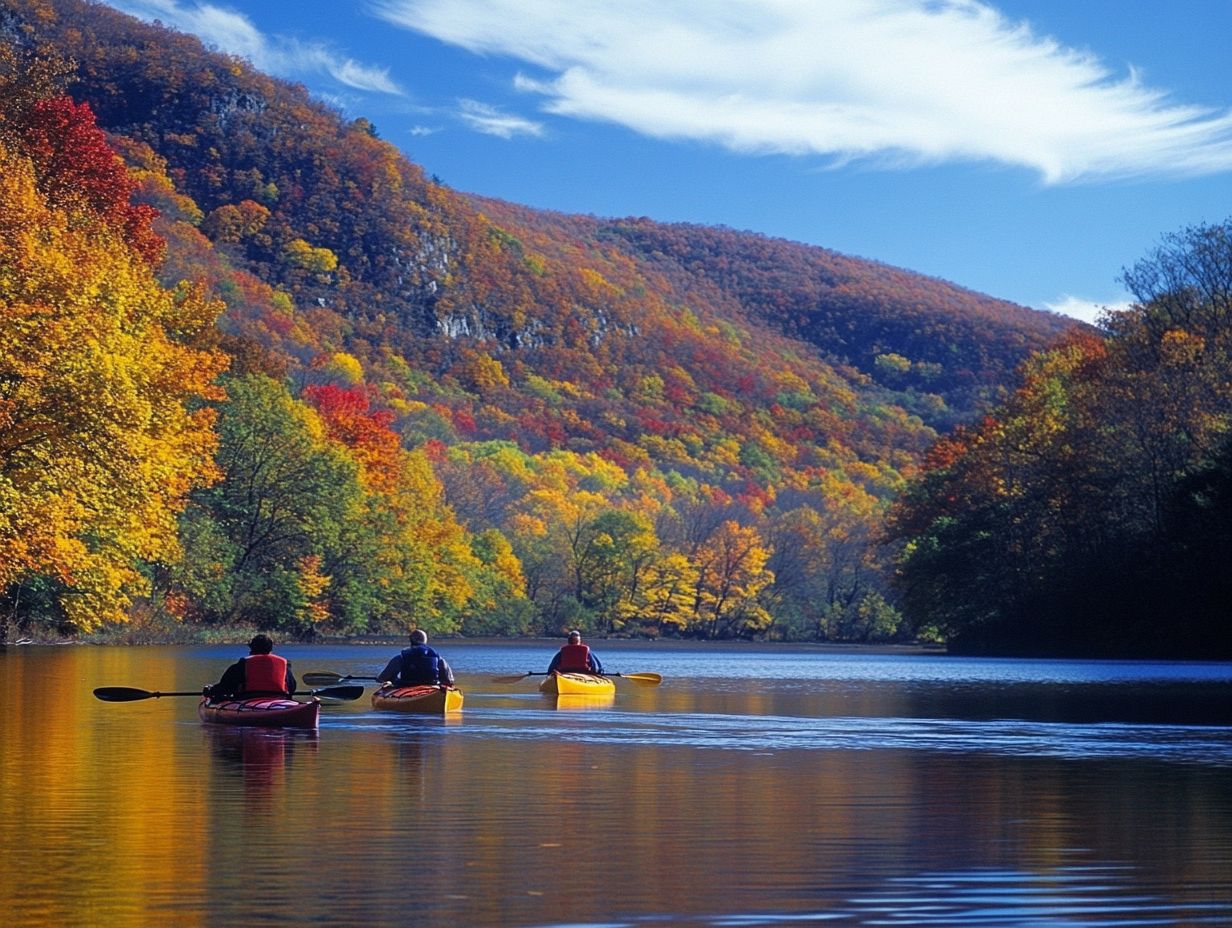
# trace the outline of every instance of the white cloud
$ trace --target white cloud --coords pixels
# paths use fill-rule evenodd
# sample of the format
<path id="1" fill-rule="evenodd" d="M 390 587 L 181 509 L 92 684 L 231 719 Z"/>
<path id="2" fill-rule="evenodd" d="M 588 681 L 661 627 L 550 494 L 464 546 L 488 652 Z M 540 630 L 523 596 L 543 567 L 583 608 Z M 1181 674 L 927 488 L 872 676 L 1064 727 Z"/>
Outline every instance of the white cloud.
<path id="1" fill-rule="evenodd" d="M 838 163 L 858 158 L 893 165 L 981 160 L 1028 168 L 1050 183 L 1118 177 L 1199 175 L 1232 169 L 1232 113 L 1183 104 L 1140 83 L 1135 72 L 1119 75 L 1091 54 L 1063 46 L 977 0 L 675 0 L 373 0 L 373 8 L 386 20 L 480 54 L 508 56 L 546 72 L 540 77 L 518 76 L 517 87 L 544 95 L 548 113 L 618 123 L 648 136 L 709 141 L 739 152 L 819 155 Z"/>
<path id="2" fill-rule="evenodd" d="M 349 58 L 340 62 L 326 51 L 322 63 L 336 80 L 355 89 L 397 95 L 401 93 L 400 87 L 390 78 L 388 69 L 362 65 Z M 315 46 L 313 51 L 320 51 Z"/>
<path id="3" fill-rule="evenodd" d="M 1126 310 L 1132 305 L 1132 301 L 1127 299 L 1109 302 L 1100 302 L 1064 293 L 1060 298 L 1044 305 L 1048 310 L 1078 319 L 1088 323 L 1094 324 L 1100 315 L 1107 310 Z"/>
<path id="4" fill-rule="evenodd" d="M 518 116 L 505 113 L 494 107 L 474 100 L 461 100 L 460 104 L 459 117 L 469 126 L 476 131 L 506 139 L 519 135 L 540 136 L 543 132 L 542 124 Z"/>
<path id="5" fill-rule="evenodd" d="M 389 75 L 388 69 L 361 64 L 320 43 L 305 43 L 292 38 L 264 34 L 243 14 L 208 3 L 183 3 L 179 0 L 109 0 L 110 5 L 139 18 L 151 21 L 156 19 L 171 27 L 197 36 L 209 45 L 223 52 L 247 59 L 258 69 L 274 74 L 288 76 L 316 72 L 327 73 L 340 83 L 353 89 L 399 95 L 403 92 Z"/>

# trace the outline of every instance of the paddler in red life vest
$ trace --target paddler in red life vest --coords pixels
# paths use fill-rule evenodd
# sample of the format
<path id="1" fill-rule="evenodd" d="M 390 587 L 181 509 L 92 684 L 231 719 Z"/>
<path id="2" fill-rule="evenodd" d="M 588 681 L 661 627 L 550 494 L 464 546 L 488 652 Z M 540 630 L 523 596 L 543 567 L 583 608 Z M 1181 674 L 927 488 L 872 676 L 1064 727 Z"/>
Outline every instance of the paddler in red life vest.
<path id="1" fill-rule="evenodd" d="M 427 645 L 427 633 L 417 628 L 410 633 L 411 646 L 393 657 L 377 677 L 381 683 L 398 687 L 407 687 L 429 685 L 452 687 L 455 683 L 453 672 L 445 660 L 432 648 Z"/>
<path id="2" fill-rule="evenodd" d="M 548 667 L 547 673 L 560 672 L 560 673 L 577 672 L 599 674 L 603 673 L 602 665 L 598 658 L 593 654 L 588 646 L 581 643 L 581 633 L 575 629 L 568 634 L 568 643 L 560 649 L 552 659 Z"/>
<path id="3" fill-rule="evenodd" d="M 272 653 L 274 641 L 266 635 L 258 634 L 252 638 L 249 644 L 250 655 L 241 659 L 226 669 L 219 683 L 205 688 L 205 694 L 214 700 L 235 697 L 242 698 L 254 696 L 288 696 L 296 693 L 297 683 L 288 660 Z"/>

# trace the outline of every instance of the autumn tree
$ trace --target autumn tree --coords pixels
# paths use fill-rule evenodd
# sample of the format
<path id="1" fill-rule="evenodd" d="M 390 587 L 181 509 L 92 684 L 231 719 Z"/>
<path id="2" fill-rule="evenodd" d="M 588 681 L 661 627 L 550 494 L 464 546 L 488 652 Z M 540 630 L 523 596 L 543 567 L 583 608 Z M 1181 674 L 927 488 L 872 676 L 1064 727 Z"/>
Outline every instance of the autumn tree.
<path id="1" fill-rule="evenodd" d="M 50 208 L 64 210 L 75 223 L 101 223 L 121 238 L 133 253 L 153 264 L 162 256 L 166 243 L 151 229 L 155 211 L 148 205 L 132 202 L 135 183 L 117 152 L 110 146 L 88 103 L 77 103 L 60 90 L 71 68 L 50 48 L 21 54 L 8 44 L 0 52 L 0 141 L 13 153 L 27 156 L 37 189 Z"/>
<path id="2" fill-rule="evenodd" d="M 768 625 L 771 618 L 760 598 L 761 593 L 773 582 L 773 576 L 766 567 L 770 555 L 756 529 L 729 520 L 723 523 L 694 557 L 698 572 L 695 590 L 693 629 L 704 637 L 713 638 L 756 635 Z"/>
<path id="3" fill-rule="evenodd" d="M 1165 239 L 1165 245 L 1126 274 L 1126 282 L 1140 298 L 1138 306 L 1105 315 L 1103 337 L 1075 336 L 1026 363 L 1021 386 L 990 418 L 935 447 L 922 474 L 895 508 L 890 530 L 903 541 L 900 572 L 903 601 L 913 621 L 938 628 L 956 648 L 1043 653 L 1149 654 L 1201 652 L 1200 638 L 1227 649 L 1226 621 L 1210 608 L 1216 578 L 1181 566 L 1200 562 L 1192 553 L 1222 546 L 1222 521 L 1194 517 L 1221 497 L 1219 476 L 1232 419 L 1232 387 L 1228 387 L 1232 239 L 1226 226 L 1195 228 Z"/>
<path id="4" fill-rule="evenodd" d="M 359 555 L 340 560 L 330 571 L 336 585 L 342 576 L 354 576 L 356 592 L 363 592 L 363 614 L 355 614 L 356 595 L 347 597 L 345 626 L 353 629 L 422 627 L 438 632 L 459 631 L 469 622 L 489 626 L 500 603 L 507 603 L 512 611 L 519 612 L 522 580 L 521 566 L 507 541 L 494 527 L 475 538 L 458 521 L 445 498 L 444 489 L 423 450 L 406 451 L 391 428 L 391 412 L 372 409 L 366 395 L 359 388 L 309 387 L 305 396 L 322 418 L 329 438 L 341 444 L 357 462 L 365 512 L 362 524 L 350 526 L 345 536 L 352 539 L 351 548 Z M 371 551 L 364 538 L 376 546 Z"/>
<path id="5" fill-rule="evenodd" d="M 699 574 L 692 562 L 681 552 L 660 550 L 659 555 L 648 562 L 640 573 L 638 585 L 620 605 L 622 625 L 633 631 L 658 636 L 666 634 L 682 635 L 687 631 L 693 618 Z"/>
<path id="6" fill-rule="evenodd" d="M 220 307 L 189 286 L 171 293 L 157 284 L 127 217 L 94 212 L 117 204 L 105 197 L 69 195 L 74 179 L 90 174 L 72 167 L 49 167 L 0 144 L 0 342 L 5 349 L 0 356 L 0 589 L 5 590 L 9 614 L 22 615 L 22 591 L 34 578 L 47 578 L 55 587 L 54 599 L 65 622 L 82 631 L 125 619 L 132 598 L 148 590 L 142 563 L 177 559 L 176 516 L 190 490 L 213 480 L 213 412 L 196 401 L 218 395 L 211 383 L 227 362 L 220 353 L 195 349 L 193 340 L 212 325 Z M 39 153 L 39 158 L 73 159 L 75 151 L 61 147 Z M 64 124 L 54 120 L 45 137 L 57 139 Z M 47 111 L 84 118 L 76 109 Z M 37 118 L 26 129 L 36 135 Z"/>
<path id="7" fill-rule="evenodd" d="M 812 492 L 781 495 L 778 510 L 768 518 L 767 540 L 773 552 L 767 565 L 776 578 L 770 590 L 776 632 L 790 638 L 859 641 L 885 639 L 897 633 L 900 616 L 887 604 L 889 565 L 881 547 L 873 542 L 883 503 L 861 487 L 828 472 Z"/>
<path id="8" fill-rule="evenodd" d="M 328 443 L 325 428 L 316 413 L 296 400 L 279 384 L 258 374 L 227 381 L 228 402 L 220 408 L 217 463 L 222 476 L 218 484 L 195 495 L 188 536 L 207 546 L 189 551 L 189 567 L 212 564 L 209 573 L 230 591 L 226 597 L 213 596 L 214 609 L 202 613 L 205 599 L 190 600 L 191 617 L 214 623 L 242 622 L 260 627 L 281 628 L 293 634 L 304 633 L 327 617 L 323 607 L 330 590 L 321 569 L 346 542 L 348 526 L 360 523 L 363 512 L 356 462 L 339 447 Z"/>
<path id="9" fill-rule="evenodd" d="M 600 513 L 583 526 L 572 549 L 578 586 L 576 592 L 577 601 L 593 614 L 596 630 L 606 632 L 620 630 L 632 614 L 631 606 L 638 596 L 650 565 L 659 557 L 659 545 L 648 519 L 635 513 L 611 509 Z"/>

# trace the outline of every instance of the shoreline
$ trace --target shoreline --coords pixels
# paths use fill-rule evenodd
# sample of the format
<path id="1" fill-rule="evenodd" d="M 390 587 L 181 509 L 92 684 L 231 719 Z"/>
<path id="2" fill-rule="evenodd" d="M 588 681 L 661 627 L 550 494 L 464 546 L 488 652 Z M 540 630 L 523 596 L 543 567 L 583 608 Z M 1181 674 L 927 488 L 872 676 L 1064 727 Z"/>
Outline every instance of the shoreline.
<path id="1" fill-rule="evenodd" d="M 665 639 L 586 636 L 589 641 L 601 642 L 604 649 L 618 649 L 626 647 L 684 650 L 700 647 L 735 650 L 788 648 L 826 653 L 915 654 L 947 654 L 944 644 L 789 641 L 767 641 L 692 639 Z M 149 647 L 166 646 L 245 645 L 254 632 L 248 630 L 233 635 L 201 636 L 188 635 L 136 641 L 100 636 L 42 638 L 22 637 L 14 641 L 0 642 L 0 648 L 81 646 L 86 647 Z M 310 641 L 284 640 L 281 645 L 299 647 L 360 646 L 395 647 L 405 643 L 405 635 L 379 634 L 362 636 L 320 636 Z M 441 636 L 431 638 L 435 642 L 492 646 L 515 645 L 536 642 L 555 645 L 561 638 L 556 636 L 490 637 Z"/>

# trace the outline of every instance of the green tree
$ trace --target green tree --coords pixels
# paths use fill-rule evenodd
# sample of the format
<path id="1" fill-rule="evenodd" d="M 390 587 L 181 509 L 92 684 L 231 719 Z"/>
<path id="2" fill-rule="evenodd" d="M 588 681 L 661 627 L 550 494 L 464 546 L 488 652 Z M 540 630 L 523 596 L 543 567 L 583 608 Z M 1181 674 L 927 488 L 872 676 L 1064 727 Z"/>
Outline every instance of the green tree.
<path id="1" fill-rule="evenodd" d="M 220 563 L 230 574 L 219 584 L 230 589 L 224 605 L 219 603 L 220 595 L 193 604 L 203 620 L 224 623 L 238 621 L 304 635 L 324 617 L 321 608 L 329 587 L 320 582 L 322 565 L 336 563 L 348 549 L 353 562 L 357 557 L 354 525 L 367 525 L 356 463 L 341 447 L 327 442 L 323 423 L 312 409 L 294 399 L 282 385 L 260 374 L 227 380 L 228 402 L 221 407 L 218 425 L 220 443 L 217 460 L 223 479 L 216 485 L 195 495 L 193 521 L 214 520 L 216 530 L 200 524 L 189 539 L 203 546 L 188 553 L 194 563 Z"/>
<path id="2" fill-rule="evenodd" d="M 630 613 L 628 606 L 636 597 L 648 567 L 657 555 L 658 543 L 649 519 L 639 514 L 618 510 L 607 510 L 588 522 L 578 537 L 574 552 L 578 580 L 577 599 L 595 614 L 601 632 L 619 630 Z"/>

